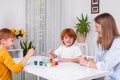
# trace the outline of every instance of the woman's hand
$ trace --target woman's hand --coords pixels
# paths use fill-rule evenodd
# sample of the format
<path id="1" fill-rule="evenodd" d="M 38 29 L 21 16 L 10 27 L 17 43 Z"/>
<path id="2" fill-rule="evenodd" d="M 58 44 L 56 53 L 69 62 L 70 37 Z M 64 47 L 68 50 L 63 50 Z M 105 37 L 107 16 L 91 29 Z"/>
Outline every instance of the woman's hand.
<path id="1" fill-rule="evenodd" d="M 79 64 L 83 66 L 86 66 L 88 62 L 88 59 L 84 56 L 80 57 L 79 58 Z"/>

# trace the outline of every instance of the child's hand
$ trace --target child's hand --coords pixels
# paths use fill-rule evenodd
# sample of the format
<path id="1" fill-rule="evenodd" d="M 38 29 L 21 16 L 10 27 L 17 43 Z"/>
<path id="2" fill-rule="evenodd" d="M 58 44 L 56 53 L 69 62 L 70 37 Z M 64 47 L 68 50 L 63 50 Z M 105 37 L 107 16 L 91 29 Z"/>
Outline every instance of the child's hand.
<path id="1" fill-rule="evenodd" d="M 82 56 L 79 56 L 75 58 L 77 59 L 75 60 L 80 61 Z"/>
<path id="2" fill-rule="evenodd" d="M 49 49 L 48 52 L 49 54 L 53 54 L 55 52 L 51 49 Z"/>
<path id="3" fill-rule="evenodd" d="M 34 49 L 32 48 L 30 49 L 29 49 L 26 56 L 31 57 L 34 53 Z"/>
<path id="4" fill-rule="evenodd" d="M 34 54 L 34 49 L 32 48 L 30 49 L 29 49 L 26 55 L 21 61 L 24 66 L 25 64 L 30 57 Z"/>
<path id="5" fill-rule="evenodd" d="M 51 49 L 50 48 L 48 52 L 51 59 L 52 57 L 53 59 L 54 54 L 53 56 L 54 51 Z"/>

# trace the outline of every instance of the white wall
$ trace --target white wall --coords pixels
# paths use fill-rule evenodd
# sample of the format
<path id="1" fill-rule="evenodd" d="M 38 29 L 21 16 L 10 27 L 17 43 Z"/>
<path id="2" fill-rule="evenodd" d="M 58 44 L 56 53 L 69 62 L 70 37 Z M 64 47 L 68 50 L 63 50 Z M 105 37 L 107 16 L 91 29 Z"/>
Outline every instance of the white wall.
<path id="1" fill-rule="evenodd" d="M 90 6 L 89 8 L 90 4 L 89 5 L 90 1 L 91 0 L 87 0 L 87 2 L 84 0 L 62 0 L 62 11 L 63 9 L 62 13 L 63 17 L 62 15 L 63 18 L 62 22 L 64 27 L 71 27 L 75 26 L 76 18 L 76 17 L 80 17 L 81 15 L 81 13 L 85 13 L 86 14 L 91 13 L 89 12 Z M 84 6 L 86 7 L 83 7 Z"/>
<path id="2" fill-rule="evenodd" d="M 26 23 L 25 25 L 26 22 L 25 21 L 26 19 L 25 17 L 26 13 L 25 15 L 26 12 L 25 11 L 26 7 L 25 9 L 26 5 L 26 0 L 0 0 L 0 28 L 7 27 L 11 27 L 12 26 L 18 28 L 18 29 L 25 28 Z"/>
<path id="3" fill-rule="evenodd" d="M 89 52 L 92 56 L 94 53 L 97 33 L 95 33 L 95 28 L 93 22 L 94 24 L 93 20 L 96 15 L 99 15 L 97 14 L 91 14 L 91 0 L 62 0 L 62 22 L 61 26 L 62 28 L 69 27 L 73 27 L 73 29 L 76 23 L 77 22 L 76 17 L 80 17 L 81 13 L 88 14 L 89 19 L 91 23 L 91 32 L 88 34 L 86 42 L 88 44 L 89 50 Z M 13 26 L 19 29 L 21 28 L 25 28 L 26 23 L 25 18 L 26 12 L 25 8 L 26 0 L 0 0 L 0 28 L 4 27 L 8 27 Z M 111 0 L 100 0 L 100 13 L 107 12 L 111 13 L 115 18 L 119 29 L 120 31 L 120 11 L 118 5 L 119 7 L 120 0 L 115 0 L 117 1 Z"/>
<path id="4" fill-rule="evenodd" d="M 119 31 L 120 31 L 120 12 L 119 8 L 120 4 L 120 0 L 115 0 L 117 1 L 111 0 L 106 0 L 102 1 L 104 0 L 100 0 L 100 6 L 101 14 L 103 12 L 107 12 L 111 13 L 114 17 L 117 23 Z"/>
<path id="5" fill-rule="evenodd" d="M 63 1 L 63 5 L 62 10 L 63 8 L 62 15 L 62 26 L 65 27 L 72 27 L 74 28 L 76 21 L 76 17 L 80 17 L 81 13 L 86 14 L 88 14 L 89 20 L 91 23 L 91 32 L 88 34 L 86 42 L 88 46 L 89 50 L 89 54 L 92 55 L 94 55 L 94 52 L 96 47 L 96 43 L 97 33 L 95 32 L 94 21 L 93 22 L 94 17 L 98 15 L 98 14 L 91 14 L 91 0 L 63 0 L 62 3 Z M 115 0 L 100 0 L 100 12 L 99 14 L 105 12 L 107 12 L 113 15 L 117 23 L 117 24 L 120 31 L 120 14 L 119 7 L 118 7 L 120 2 L 119 0 L 113 1 Z"/>

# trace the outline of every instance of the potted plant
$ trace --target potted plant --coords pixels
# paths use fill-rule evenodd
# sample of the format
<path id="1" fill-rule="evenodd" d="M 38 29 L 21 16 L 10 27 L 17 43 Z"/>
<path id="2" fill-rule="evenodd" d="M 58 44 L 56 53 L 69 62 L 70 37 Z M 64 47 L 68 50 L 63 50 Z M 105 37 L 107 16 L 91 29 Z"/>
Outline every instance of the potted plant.
<path id="1" fill-rule="evenodd" d="M 83 43 L 85 42 L 86 37 L 90 30 L 90 22 L 88 20 L 88 16 L 86 15 L 85 17 L 82 13 L 81 16 L 81 18 L 79 18 L 77 17 L 78 22 L 75 27 L 76 28 L 77 38 L 78 42 Z"/>
<path id="2" fill-rule="evenodd" d="M 26 41 L 20 41 L 20 45 L 23 50 L 23 58 L 27 53 L 27 52 L 30 48 L 34 48 L 35 50 L 35 48 L 32 43 L 32 41 L 29 42 L 29 43 Z"/>

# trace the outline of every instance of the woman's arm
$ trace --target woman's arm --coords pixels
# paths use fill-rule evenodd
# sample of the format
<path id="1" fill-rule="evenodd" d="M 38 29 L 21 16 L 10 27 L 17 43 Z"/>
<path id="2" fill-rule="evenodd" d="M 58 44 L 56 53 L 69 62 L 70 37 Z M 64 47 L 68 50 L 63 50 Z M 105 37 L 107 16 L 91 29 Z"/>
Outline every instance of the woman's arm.
<path id="1" fill-rule="evenodd" d="M 83 57 L 79 57 L 79 63 L 80 65 L 89 67 L 93 68 L 97 68 L 96 63 L 97 62 L 95 62 L 91 59 L 86 59 L 88 58 L 81 56 Z"/>

